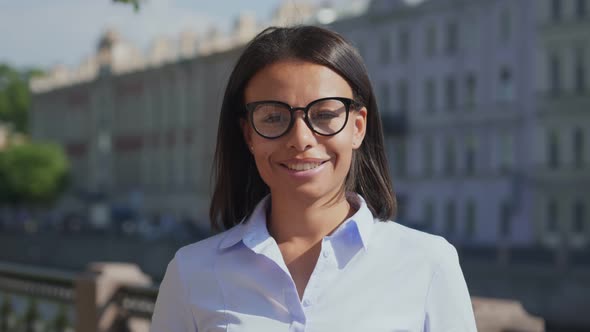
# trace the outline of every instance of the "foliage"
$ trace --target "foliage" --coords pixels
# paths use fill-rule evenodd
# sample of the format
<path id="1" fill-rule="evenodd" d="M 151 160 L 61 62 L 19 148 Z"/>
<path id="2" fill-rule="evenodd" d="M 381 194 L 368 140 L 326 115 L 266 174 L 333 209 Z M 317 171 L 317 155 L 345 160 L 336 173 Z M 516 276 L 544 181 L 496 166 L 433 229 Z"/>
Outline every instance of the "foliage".
<path id="1" fill-rule="evenodd" d="M 26 332 L 33 331 L 34 329 L 35 322 L 39 319 L 40 314 L 39 313 L 38 307 L 37 300 L 33 298 L 30 298 L 28 302 L 27 308 L 22 318 Z"/>
<path id="2" fill-rule="evenodd" d="M 36 204 L 49 203 L 55 200 L 66 187 L 69 166 L 67 158 L 59 146 L 52 144 L 35 143 L 15 145 L 0 152 L 0 203 L 23 204 L 23 203 Z"/>
<path id="3" fill-rule="evenodd" d="M 139 10 L 140 6 L 140 1 L 142 0 L 113 0 L 113 2 L 116 2 L 129 4 L 133 5 L 134 9 L 137 12 Z"/>
<path id="4" fill-rule="evenodd" d="M 67 311 L 66 306 L 62 304 L 59 308 L 58 312 L 56 316 L 51 323 L 51 325 L 54 331 L 65 331 L 70 325 L 70 323 L 67 316 Z"/>
<path id="5" fill-rule="evenodd" d="M 12 302 L 10 297 L 4 294 L 3 298 L 2 303 L 0 306 L 0 331 L 4 331 L 8 330 L 8 322 L 9 316 L 12 312 L 13 308 L 12 307 Z"/>
<path id="6" fill-rule="evenodd" d="M 30 107 L 30 95 L 28 85 L 29 79 L 42 74 L 42 72 L 36 69 L 18 70 L 5 64 L 0 64 L 0 122 L 5 122 L 13 124 L 15 130 L 23 133 L 27 132 L 28 122 L 28 111 Z"/>

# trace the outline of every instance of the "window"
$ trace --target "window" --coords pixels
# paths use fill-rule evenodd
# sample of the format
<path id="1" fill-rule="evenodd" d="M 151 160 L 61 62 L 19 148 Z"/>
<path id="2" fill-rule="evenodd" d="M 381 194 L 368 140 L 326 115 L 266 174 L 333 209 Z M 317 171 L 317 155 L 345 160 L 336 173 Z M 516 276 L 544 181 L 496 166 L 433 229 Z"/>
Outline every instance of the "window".
<path id="1" fill-rule="evenodd" d="M 455 203 L 452 201 L 448 201 L 445 208 L 445 226 L 444 233 L 448 235 L 450 235 L 455 234 L 457 225 L 456 224 L 456 212 Z"/>
<path id="2" fill-rule="evenodd" d="M 561 64 L 559 56 L 557 54 L 553 54 L 550 58 L 549 70 L 550 88 L 551 95 L 554 97 L 558 97 L 561 93 L 562 88 L 561 79 Z"/>
<path id="3" fill-rule="evenodd" d="M 423 167 L 424 175 L 428 177 L 433 175 L 434 171 L 434 155 L 433 140 L 431 136 L 426 136 L 423 142 Z"/>
<path id="4" fill-rule="evenodd" d="M 408 112 L 409 91 L 407 81 L 403 80 L 398 81 L 397 89 L 398 109 L 397 111 L 404 113 Z"/>
<path id="5" fill-rule="evenodd" d="M 407 155 L 406 147 L 406 143 L 404 139 L 398 139 L 393 145 L 393 163 L 395 166 L 395 174 L 402 177 L 406 175 L 407 169 L 406 162 L 407 164 L 406 153 Z"/>
<path id="6" fill-rule="evenodd" d="M 576 14 L 579 19 L 583 19 L 586 18 L 587 12 L 587 4 L 588 0 L 577 0 L 576 3 Z"/>
<path id="7" fill-rule="evenodd" d="M 381 38 L 380 49 L 380 61 L 382 64 L 386 64 L 390 63 L 391 57 L 391 45 L 390 40 L 388 35 L 386 35 Z"/>
<path id="8" fill-rule="evenodd" d="M 509 235 L 511 231 L 511 207 L 509 203 L 507 202 L 502 202 L 500 206 L 500 212 L 499 217 L 500 215 L 499 226 L 499 232 L 500 236 L 505 237 Z"/>
<path id="9" fill-rule="evenodd" d="M 512 168 L 514 161 L 514 141 L 512 133 L 505 132 L 500 135 L 500 147 L 499 162 L 499 166 L 500 170 L 507 170 Z"/>
<path id="10" fill-rule="evenodd" d="M 471 238 L 475 237 L 476 231 L 476 206 L 475 202 L 471 199 L 469 199 L 465 207 L 465 233 L 466 237 Z"/>
<path id="11" fill-rule="evenodd" d="M 581 128 L 577 128 L 574 132 L 573 139 L 573 149 L 574 167 L 577 169 L 581 169 L 584 165 L 584 134 Z"/>
<path id="12" fill-rule="evenodd" d="M 430 78 L 425 81 L 425 85 L 424 89 L 425 93 L 425 97 L 426 111 L 429 112 L 434 112 L 436 108 L 436 87 L 434 79 Z"/>
<path id="13" fill-rule="evenodd" d="M 179 152 L 176 155 L 176 165 L 175 169 L 176 177 L 176 183 L 177 187 L 182 188 L 186 183 L 186 179 L 185 179 L 187 174 L 185 171 L 185 167 L 186 163 L 185 159 L 187 155 L 185 153 L 181 153 L 181 151 L 177 151 Z M 177 150 L 179 150 L 178 147 Z"/>
<path id="14" fill-rule="evenodd" d="M 499 24 L 500 32 L 500 37 L 501 41 L 506 42 L 510 40 L 512 29 L 511 15 L 509 9 L 507 8 L 501 12 L 500 17 L 500 26 Z"/>
<path id="15" fill-rule="evenodd" d="M 558 214 L 559 214 L 557 202 L 554 200 L 550 200 L 547 205 L 547 231 L 552 233 L 556 233 L 558 230 Z"/>
<path id="16" fill-rule="evenodd" d="M 445 174 L 449 176 L 454 175 L 455 173 L 455 166 L 456 168 L 455 160 L 456 156 L 455 155 L 455 150 L 454 143 L 452 139 L 453 138 L 448 138 L 446 142 L 445 143 L 445 159 L 444 166 Z"/>
<path id="17" fill-rule="evenodd" d="M 560 166 L 559 145 L 559 138 L 557 132 L 553 131 L 548 133 L 547 141 L 548 147 L 547 145 L 548 153 L 548 165 L 550 169 L 556 169 Z"/>
<path id="18" fill-rule="evenodd" d="M 458 49 L 458 26 L 456 22 L 449 22 L 447 26 L 447 31 L 446 50 L 448 55 L 452 55 L 456 53 Z"/>
<path id="19" fill-rule="evenodd" d="M 586 214 L 585 207 L 582 201 L 580 200 L 579 200 L 574 203 L 573 210 L 573 231 L 574 233 L 583 234 L 586 230 L 586 220 L 585 222 Z"/>
<path id="20" fill-rule="evenodd" d="M 403 63 L 407 61 L 409 57 L 411 52 L 410 47 L 411 49 L 411 43 L 410 34 L 409 30 L 405 29 L 401 29 L 399 33 L 398 38 L 398 55 L 401 63 L 402 62 Z"/>
<path id="21" fill-rule="evenodd" d="M 454 111 L 456 104 L 457 99 L 456 98 L 457 93 L 456 88 L 455 79 L 450 76 L 446 78 L 445 86 L 446 106 L 448 111 Z"/>
<path id="22" fill-rule="evenodd" d="M 475 137 L 471 136 L 469 136 L 466 141 L 465 160 L 465 173 L 470 176 L 474 174 L 475 173 L 476 163 L 476 156 L 477 146 Z"/>
<path id="23" fill-rule="evenodd" d="M 433 201 L 429 199 L 429 200 L 425 201 L 424 204 L 424 209 L 423 214 L 424 212 L 423 221 L 423 226 L 427 229 L 432 229 L 434 222 L 435 214 Z"/>
<path id="24" fill-rule="evenodd" d="M 407 223 L 406 216 L 406 212 L 408 205 L 408 197 L 404 194 L 400 194 L 396 196 L 397 208 L 396 222 L 397 222 L 402 224 Z"/>
<path id="25" fill-rule="evenodd" d="M 562 12 L 561 1 L 563 0 L 551 0 L 551 16 L 553 21 L 560 21 L 562 16 Z"/>
<path id="26" fill-rule="evenodd" d="M 431 57 L 435 55 L 436 51 L 436 31 L 435 27 L 432 25 L 427 28 L 426 32 L 425 43 L 425 54 L 429 57 Z"/>
<path id="27" fill-rule="evenodd" d="M 390 110 L 390 100 L 389 85 L 387 82 L 383 82 L 380 87 L 380 97 L 381 101 L 380 106 L 382 110 L 382 113 L 389 112 Z"/>
<path id="28" fill-rule="evenodd" d="M 575 66 L 574 70 L 575 80 L 575 89 L 578 94 L 585 94 L 586 90 L 586 70 L 584 48 L 578 47 L 575 51 Z"/>
<path id="29" fill-rule="evenodd" d="M 512 74 L 509 68 L 505 67 L 501 69 L 499 76 L 499 100 L 505 101 L 509 101 L 513 100 L 514 96 L 514 90 Z"/>
<path id="30" fill-rule="evenodd" d="M 465 105 L 467 110 L 473 110 L 476 103 L 476 95 L 477 83 L 476 78 L 474 74 L 470 73 L 471 74 L 468 74 L 465 80 L 465 89 L 466 93 L 465 98 Z"/>

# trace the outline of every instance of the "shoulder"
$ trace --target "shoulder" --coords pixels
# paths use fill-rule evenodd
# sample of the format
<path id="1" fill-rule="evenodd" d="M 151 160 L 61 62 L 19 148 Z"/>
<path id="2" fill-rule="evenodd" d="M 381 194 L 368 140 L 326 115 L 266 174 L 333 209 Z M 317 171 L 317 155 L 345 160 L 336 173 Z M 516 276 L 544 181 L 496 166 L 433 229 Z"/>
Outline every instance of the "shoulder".
<path id="1" fill-rule="evenodd" d="M 239 224 L 230 229 L 207 238 L 180 248 L 175 254 L 174 259 L 181 273 L 196 269 L 201 270 L 213 266 L 213 264 L 223 251 L 221 250 L 224 243 L 231 239 L 238 238 L 241 232 L 242 224 Z"/>
<path id="2" fill-rule="evenodd" d="M 429 261 L 432 265 L 439 266 L 446 263 L 451 263 L 458 259 L 457 251 L 454 246 L 441 236 L 432 234 L 411 228 L 393 221 L 378 221 L 375 225 L 372 237 L 376 245 L 386 250 L 390 250 L 393 252 L 398 252 L 420 261 Z"/>

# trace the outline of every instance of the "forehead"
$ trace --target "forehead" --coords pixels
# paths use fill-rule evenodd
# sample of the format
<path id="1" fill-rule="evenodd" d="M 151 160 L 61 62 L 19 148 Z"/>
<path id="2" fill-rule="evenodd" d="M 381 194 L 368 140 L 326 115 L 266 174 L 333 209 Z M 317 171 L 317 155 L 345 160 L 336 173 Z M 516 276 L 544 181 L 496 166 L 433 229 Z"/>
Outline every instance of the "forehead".
<path id="1" fill-rule="evenodd" d="M 310 102 L 317 99 L 327 97 L 343 97 L 352 98 L 352 89 L 345 79 L 328 67 L 309 62 L 297 60 L 284 60 L 269 65 L 257 72 L 247 84 L 244 93 L 245 103 L 263 100 L 273 100 L 282 101 L 294 106 L 304 106 Z"/>

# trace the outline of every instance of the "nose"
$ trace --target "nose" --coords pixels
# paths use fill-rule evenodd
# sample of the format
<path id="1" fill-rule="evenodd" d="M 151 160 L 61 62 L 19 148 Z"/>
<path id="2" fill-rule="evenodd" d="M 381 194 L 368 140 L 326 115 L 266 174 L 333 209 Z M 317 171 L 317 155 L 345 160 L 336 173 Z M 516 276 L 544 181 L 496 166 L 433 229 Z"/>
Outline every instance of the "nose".
<path id="1" fill-rule="evenodd" d="M 288 134 L 287 143 L 288 147 L 296 149 L 298 151 L 303 151 L 307 150 L 312 147 L 317 143 L 316 138 L 313 131 L 310 129 L 305 121 L 303 112 L 294 112 L 295 119 L 294 120 L 293 126 Z"/>

